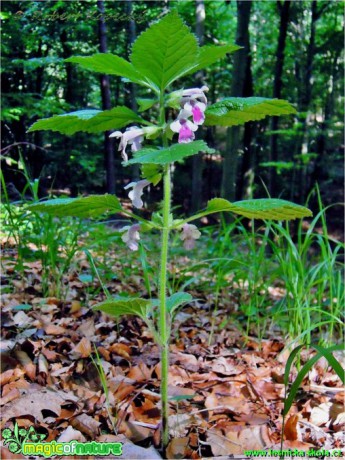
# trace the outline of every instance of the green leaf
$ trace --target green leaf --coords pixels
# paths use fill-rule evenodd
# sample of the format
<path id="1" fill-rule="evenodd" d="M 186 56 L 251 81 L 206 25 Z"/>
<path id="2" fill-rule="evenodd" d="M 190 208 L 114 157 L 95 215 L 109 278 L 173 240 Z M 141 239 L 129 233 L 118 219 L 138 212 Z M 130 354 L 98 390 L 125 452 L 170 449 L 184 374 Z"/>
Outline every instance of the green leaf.
<path id="1" fill-rule="evenodd" d="M 173 401 L 178 402 L 185 400 L 193 399 L 196 395 L 197 394 L 191 394 L 193 395 L 185 394 L 187 395 L 183 395 L 169 396 L 169 401 Z"/>
<path id="2" fill-rule="evenodd" d="M 272 162 L 263 162 L 259 164 L 259 166 L 264 167 L 273 167 L 277 169 L 277 173 L 280 174 L 282 170 L 292 170 L 295 165 L 295 163 L 294 162 L 274 161 L 270 161 Z"/>
<path id="3" fill-rule="evenodd" d="M 339 362 L 332 354 L 330 350 L 322 347 L 318 345 L 313 345 L 313 348 L 326 358 L 329 364 L 332 368 L 334 372 L 338 375 L 338 376 L 344 385 L 345 383 L 345 371 L 342 366 Z M 340 351 L 344 351 L 343 347 Z"/>
<path id="4" fill-rule="evenodd" d="M 90 56 L 80 56 L 70 57 L 64 61 L 78 64 L 84 68 L 90 70 L 108 75 L 116 75 L 127 79 L 135 83 L 151 87 L 150 83 L 134 68 L 133 64 L 118 56 L 110 53 L 101 53 Z"/>
<path id="5" fill-rule="evenodd" d="M 214 198 L 209 201 L 206 208 L 205 213 L 209 214 L 218 212 L 229 211 L 233 211 L 234 207 L 232 203 L 225 199 L 219 198 Z"/>
<path id="6" fill-rule="evenodd" d="M 71 135 L 78 131 L 82 131 L 92 133 L 101 132 L 114 129 L 118 129 L 126 126 L 131 123 L 149 124 L 140 117 L 132 110 L 124 106 L 119 106 L 109 110 L 103 111 L 91 109 L 77 111 L 61 115 L 54 116 L 50 118 L 40 120 L 36 122 L 29 128 L 28 132 L 43 130 L 48 130 L 57 131 L 63 134 Z"/>
<path id="7" fill-rule="evenodd" d="M 189 143 L 174 144 L 167 148 L 160 149 L 148 148 L 140 150 L 134 154 L 134 158 L 123 164 L 126 165 L 139 163 L 144 164 L 166 164 L 181 160 L 186 157 L 197 154 L 200 152 L 213 153 L 216 151 L 208 147 L 204 141 L 200 140 Z"/>
<path id="8" fill-rule="evenodd" d="M 137 98 L 136 100 L 139 106 L 139 107 L 138 111 L 141 112 L 145 111 L 149 109 L 155 104 L 159 101 L 155 99 Z"/>
<path id="9" fill-rule="evenodd" d="M 109 315 L 113 316 L 117 318 L 123 315 L 134 315 L 139 316 L 146 321 L 151 309 L 151 301 L 146 299 L 136 298 L 116 298 L 112 299 L 108 299 L 103 302 L 99 303 L 92 307 L 95 311 L 102 311 Z"/>
<path id="10" fill-rule="evenodd" d="M 235 202 L 233 204 L 236 208 L 234 212 L 249 218 L 251 218 L 281 220 L 287 220 L 305 217 L 312 216 L 312 212 L 307 208 L 285 200 L 277 199 L 256 199 L 254 200 L 247 200 Z"/>
<path id="11" fill-rule="evenodd" d="M 240 201 L 232 203 L 222 198 L 216 198 L 209 201 L 204 214 L 205 215 L 217 212 L 228 211 L 250 218 L 280 220 L 287 220 L 309 216 L 312 216 L 312 212 L 309 209 L 285 200 L 277 199 L 257 199 Z"/>
<path id="12" fill-rule="evenodd" d="M 93 277 L 92 275 L 88 274 L 80 274 L 78 277 L 79 280 L 83 283 L 92 283 L 94 278 Z"/>
<path id="13" fill-rule="evenodd" d="M 288 385 L 289 381 L 289 376 L 292 365 L 295 358 L 299 352 L 304 346 L 305 345 L 299 345 L 291 352 L 288 358 L 285 366 L 284 377 L 284 383 L 285 387 Z"/>
<path id="14" fill-rule="evenodd" d="M 162 178 L 162 169 L 159 165 L 153 164 L 143 164 L 141 168 L 142 174 L 141 173 L 142 178 L 147 180 L 153 184 L 155 186 L 159 183 Z"/>
<path id="15" fill-rule="evenodd" d="M 186 74 L 192 73 L 205 68 L 214 63 L 220 59 L 224 58 L 228 53 L 232 53 L 242 48 L 241 46 L 235 45 L 225 45 L 221 46 L 217 45 L 207 45 L 200 48 L 199 55 L 197 58 L 195 66 L 190 70 Z"/>
<path id="16" fill-rule="evenodd" d="M 90 109 L 86 109 L 65 114 L 61 115 L 57 115 L 50 118 L 44 119 L 39 120 L 30 127 L 27 132 L 30 132 L 40 130 L 49 130 L 58 131 L 65 134 L 73 134 L 78 131 L 81 131 L 87 124 L 88 120 L 92 119 L 101 112 L 100 110 Z"/>
<path id="17" fill-rule="evenodd" d="M 191 302 L 193 298 L 189 293 L 182 292 L 178 292 L 176 293 L 175 293 L 171 296 L 167 298 L 167 304 L 166 302 L 167 310 L 171 313 L 174 311 L 180 306 L 185 303 Z"/>
<path id="18" fill-rule="evenodd" d="M 106 194 L 104 195 L 92 195 L 87 197 L 54 199 L 27 206 L 28 211 L 43 212 L 58 217 L 71 216 L 83 218 L 89 218 L 101 215 L 107 212 L 115 213 L 123 211 L 121 205 L 117 197 L 113 195 Z"/>
<path id="19" fill-rule="evenodd" d="M 318 346 L 313 347 L 319 351 L 317 355 L 308 360 L 299 372 L 292 385 L 289 392 L 289 396 L 285 398 L 284 403 L 283 416 L 286 416 L 290 409 L 292 405 L 294 399 L 305 377 L 312 368 L 315 363 L 323 356 L 327 359 L 330 365 L 334 364 L 334 360 L 337 361 L 330 353 L 337 350 L 342 351 L 344 346 L 340 345 L 336 345 L 328 348 L 324 349 Z M 284 377 L 284 384 L 287 385 L 289 377 L 289 374 L 293 360 L 302 347 L 303 346 L 299 346 L 294 349 L 289 357 L 285 370 Z M 340 378 L 344 382 L 344 372 L 338 361 L 334 369 Z M 339 366 L 343 371 L 338 374 Z M 331 355 L 333 359 L 329 359 Z"/>
<path id="20" fill-rule="evenodd" d="M 32 306 L 28 304 L 18 304 L 20 305 L 13 306 L 12 309 L 14 311 L 28 311 L 32 309 Z"/>
<path id="21" fill-rule="evenodd" d="M 293 114 L 297 112 L 286 100 L 258 98 L 260 97 L 240 98 L 233 97 L 231 98 L 227 98 L 208 107 L 206 111 L 206 117 L 205 124 L 210 126 L 213 125 L 230 126 L 243 124 L 249 121 L 254 121 L 262 119 L 268 116 L 275 116 Z"/>
<path id="22" fill-rule="evenodd" d="M 196 59 L 198 48 L 196 37 L 191 33 L 189 29 L 183 22 L 176 12 L 172 12 L 143 32 L 134 43 L 131 60 L 136 70 L 146 77 L 156 85 L 158 89 L 163 90 L 175 80 L 184 74 L 195 66 Z"/>

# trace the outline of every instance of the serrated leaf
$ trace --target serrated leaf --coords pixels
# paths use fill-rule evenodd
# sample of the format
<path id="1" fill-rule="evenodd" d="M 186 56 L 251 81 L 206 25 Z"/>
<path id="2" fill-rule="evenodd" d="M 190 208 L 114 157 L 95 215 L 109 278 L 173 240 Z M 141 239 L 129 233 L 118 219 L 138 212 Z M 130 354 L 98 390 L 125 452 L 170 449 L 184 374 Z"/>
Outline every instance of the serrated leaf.
<path id="1" fill-rule="evenodd" d="M 184 75 L 189 74 L 205 68 L 225 57 L 227 53 L 232 53 L 242 48 L 241 46 L 235 45 L 221 45 L 223 46 L 215 45 L 205 45 L 199 49 L 199 54 L 196 60 L 195 66 Z"/>
<path id="2" fill-rule="evenodd" d="M 288 220 L 310 216 L 312 216 L 312 212 L 307 208 L 285 200 L 277 199 L 257 199 L 240 201 L 232 203 L 222 198 L 216 198 L 209 201 L 204 214 L 209 214 L 217 212 L 228 211 L 250 218 L 277 220 Z"/>
<path id="3" fill-rule="evenodd" d="M 210 213 L 208 214 L 219 212 L 228 211 L 232 211 L 234 207 L 233 207 L 232 203 L 225 199 L 221 198 L 215 198 L 208 201 L 207 206 L 205 212 Z"/>
<path id="4" fill-rule="evenodd" d="M 116 75 L 127 79 L 135 83 L 151 87 L 150 83 L 134 68 L 133 64 L 118 56 L 110 53 L 99 53 L 91 56 L 79 56 L 71 57 L 65 60 L 66 62 L 79 64 L 83 68 L 108 75 Z"/>
<path id="5" fill-rule="evenodd" d="M 124 315 L 133 315 L 140 316 L 144 320 L 146 320 L 149 314 L 151 307 L 151 301 L 146 299 L 136 298 L 116 298 L 112 299 L 108 299 L 103 302 L 99 303 L 92 307 L 95 311 L 102 311 L 109 315 L 113 316 L 117 318 Z"/>
<path id="6" fill-rule="evenodd" d="M 91 133 L 101 132 L 114 129 L 119 129 L 126 126 L 131 123 L 149 124 L 140 117 L 132 110 L 124 106 L 119 106 L 110 110 L 102 111 L 93 109 L 81 110 L 61 115 L 57 115 L 50 118 L 38 120 L 29 128 L 28 132 L 43 130 L 48 130 L 57 131 L 63 134 L 71 135 L 78 131 L 81 131 Z"/>
<path id="7" fill-rule="evenodd" d="M 234 98 L 226 98 L 208 107 L 206 111 L 206 116 L 205 125 L 211 126 L 214 125 L 227 126 L 240 125 L 250 121 L 254 121 L 262 119 L 268 116 L 276 116 L 292 114 L 296 113 L 296 111 L 290 103 L 284 100 L 274 99 L 269 99 L 256 97 L 244 98 Z"/>
<path id="8" fill-rule="evenodd" d="M 28 206 L 27 209 L 30 211 L 47 213 L 53 216 L 58 217 L 71 216 L 83 218 L 89 218 L 98 216 L 108 212 L 114 213 L 121 212 L 122 208 L 117 196 L 106 194 L 104 195 L 94 195 L 86 197 L 74 198 L 61 198 L 49 200 Z"/>
<path id="9" fill-rule="evenodd" d="M 249 218 L 280 220 L 288 220 L 310 216 L 312 216 L 312 212 L 307 208 L 285 200 L 277 199 L 255 199 L 253 200 L 247 200 L 235 202 L 233 204 L 236 208 L 235 212 Z"/>
<path id="10" fill-rule="evenodd" d="M 174 144 L 167 148 L 160 149 L 148 148 L 140 150 L 134 154 L 134 158 L 123 164 L 126 165 L 139 163 L 144 164 L 160 164 L 162 165 L 181 160 L 186 157 L 194 155 L 200 152 L 213 153 L 216 151 L 208 147 L 204 141 L 200 140 L 189 143 Z"/>
<path id="11" fill-rule="evenodd" d="M 192 68 L 195 65 L 198 48 L 196 37 L 191 33 L 189 29 L 183 22 L 176 12 L 172 12 L 143 32 L 133 44 L 133 50 L 131 56 L 131 60 L 136 70 L 153 82 L 162 91 L 175 80 Z"/>
<path id="12" fill-rule="evenodd" d="M 166 307 L 167 305 L 167 310 L 171 313 L 174 311 L 183 304 L 186 303 L 191 302 L 193 298 L 189 293 L 181 292 L 177 292 L 167 298 Z"/>

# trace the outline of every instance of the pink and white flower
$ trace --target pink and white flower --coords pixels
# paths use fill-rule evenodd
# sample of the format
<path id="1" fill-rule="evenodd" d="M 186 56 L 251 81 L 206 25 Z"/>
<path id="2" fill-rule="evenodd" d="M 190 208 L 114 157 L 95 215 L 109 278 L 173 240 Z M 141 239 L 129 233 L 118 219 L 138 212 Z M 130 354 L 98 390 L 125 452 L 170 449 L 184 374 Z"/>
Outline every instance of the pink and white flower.
<path id="1" fill-rule="evenodd" d="M 180 103 L 183 108 L 181 110 L 176 120 L 170 124 L 170 127 L 173 132 L 178 132 L 179 134 L 178 143 L 187 143 L 192 141 L 196 138 L 194 132 L 197 130 L 198 126 L 203 124 L 205 120 L 205 112 L 207 105 L 207 99 L 204 93 L 208 91 L 208 87 L 204 86 L 201 88 L 191 88 L 180 92 Z M 193 117 L 193 122 L 188 118 Z"/>
<path id="2" fill-rule="evenodd" d="M 126 226 L 121 229 L 120 228 L 120 232 L 125 232 L 122 237 L 122 241 L 126 243 L 126 244 L 130 250 L 134 251 L 138 250 L 140 238 L 139 229 L 140 231 L 140 226 L 139 224 L 135 224 L 131 226 Z"/>
<path id="3" fill-rule="evenodd" d="M 190 112 L 192 112 L 193 118 L 193 122 L 197 125 L 201 125 L 205 122 L 205 117 L 204 113 L 206 109 L 206 104 L 202 102 L 198 102 L 192 99 L 184 105 L 184 109 Z"/>
<path id="4" fill-rule="evenodd" d="M 128 128 L 123 134 L 121 131 L 116 131 L 109 136 L 110 137 L 121 138 L 118 150 L 121 151 L 121 155 L 124 161 L 128 161 L 128 156 L 126 150 L 127 144 L 131 144 L 131 151 L 134 152 L 138 151 L 141 147 L 141 143 L 142 143 L 144 139 L 143 134 L 144 136 L 144 130 L 136 126 L 133 126 Z"/>
<path id="5" fill-rule="evenodd" d="M 170 129 L 174 132 L 179 133 L 178 143 L 188 143 L 194 140 L 195 138 L 194 132 L 198 129 L 198 126 L 189 120 L 188 119 L 192 114 L 192 112 L 184 109 L 182 109 L 179 114 L 176 120 L 170 124 Z"/>
<path id="6" fill-rule="evenodd" d="M 204 124 L 205 117 L 204 113 L 206 109 L 207 103 L 207 99 L 205 94 L 209 89 L 206 85 L 201 88 L 194 88 L 183 90 L 182 95 L 181 103 L 184 109 L 192 113 L 193 117 L 193 122 L 198 125 Z"/>
<path id="7" fill-rule="evenodd" d="M 151 184 L 152 183 L 145 179 L 137 182 L 132 182 L 125 186 L 124 189 L 127 190 L 127 189 L 132 187 L 133 188 L 129 193 L 128 195 L 132 202 L 134 207 L 141 209 L 143 206 L 143 202 L 141 198 L 143 194 L 143 188 Z"/>
<path id="8" fill-rule="evenodd" d="M 186 223 L 187 224 L 184 224 L 182 228 L 182 232 L 180 236 L 181 240 L 185 242 L 184 243 L 183 245 L 186 250 L 190 250 L 194 248 L 195 246 L 195 240 L 199 238 L 201 235 L 200 231 L 199 231 L 195 225 Z"/>
<path id="9" fill-rule="evenodd" d="M 203 86 L 200 88 L 195 88 L 187 89 L 182 91 L 182 104 L 183 106 L 185 102 L 189 102 L 190 99 L 197 100 L 206 104 L 207 104 L 207 99 L 205 93 L 209 91 L 209 89 L 207 86 Z"/>

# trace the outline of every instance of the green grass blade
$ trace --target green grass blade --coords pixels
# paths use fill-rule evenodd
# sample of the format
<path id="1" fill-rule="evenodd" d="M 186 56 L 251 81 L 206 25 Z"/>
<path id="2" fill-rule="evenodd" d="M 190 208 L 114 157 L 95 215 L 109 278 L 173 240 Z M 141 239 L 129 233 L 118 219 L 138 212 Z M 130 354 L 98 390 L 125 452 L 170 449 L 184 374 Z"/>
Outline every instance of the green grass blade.
<path id="1" fill-rule="evenodd" d="M 284 403 L 283 416 L 286 416 L 290 409 L 294 400 L 298 390 L 302 383 L 304 378 L 308 373 L 316 362 L 323 356 L 328 360 L 329 356 L 332 351 L 341 350 L 343 349 L 342 345 L 335 345 L 325 350 L 321 347 L 314 346 L 315 349 L 320 350 L 315 356 L 307 361 L 307 362 L 299 372 L 295 380 L 290 389 L 289 396 L 285 399 Z M 300 346 L 293 350 L 294 356 L 295 357 L 297 353 L 302 346 Z M 289 363 L 289 368 L 290 370 L 293 360 L 294 359 L 290 360 L 291 354 L 288 360 L 287 367 Z M 286 371 L 285 369 L 284 380 L 284 384 L 286 381 Z M 339 366 L 341 365 L 337 362 Z"/>
<path id="2" fill-rule="evenodd" d="M 333 356 L 329 349 L 324 348 L 319 345 L 313 345 L 313 348 L 317 350 L 320 354 L 326 358 L 329 364 L 336 373 L 344 385 L 345 383 L 345 372 L 338 360 Z M 344 348 L 340 348 L 341 351 Z"/>

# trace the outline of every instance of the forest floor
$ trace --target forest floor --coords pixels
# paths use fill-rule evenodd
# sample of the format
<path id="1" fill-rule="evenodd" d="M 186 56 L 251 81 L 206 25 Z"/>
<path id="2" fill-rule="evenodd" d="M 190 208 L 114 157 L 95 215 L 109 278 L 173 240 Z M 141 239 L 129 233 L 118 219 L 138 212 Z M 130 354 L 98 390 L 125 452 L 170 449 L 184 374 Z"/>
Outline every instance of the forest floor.
<path id="1" fill-rule="evenodd" d="M 74 272 L 65 278 L 68 288 L 66 298 L 42 297 L 41 268 L 39 262 L 26 262 L 24 280 L 15 273 L 16 253 L 14 248 L 6 248 L 3 259 L 3 282 L 12 288 L 2 295 L 2 353 L 1 396 L 2 416 L 1 429 L 13 429 L 15 421 L 22 428 L 34 427 L 37 433 L 45 435 L 45 442 L 56 440 L 68 442 L 74 439 L 80 441 L 123 442 L 123 458 L 160 459 L 160 374 L 159 351 L 145 325 L 140 319 L 128 316 L 116 321 L 100 312 L 93 312 L 90 307 L 104 298 L 101 294 L 85 298 L 85 285 Z M 279 450 L 282 433 L 282 412 L 284 401 L 284 369 L 290 350 L 286 349 L 286 339 L 276 330 L 267 331 L 261 340 L 253 334 L 246 338 L 230 320 L 229 305 L 236 311 L 236 299 L 229 291 L 222 294 L 228 301 L 220 301 L 216 312 L 210 306 L 214 302 L 202 293 L 194 293 L 199 301 L 183 309 L 175 318 L 170 349 L 169 392 L 171 398 L 169 423 L 171 440 L 167 450 L 167 458 L 207 458 L 218 457 L 253 458 L 247 451 L 256 450 L 264 451 Z M 328 451 L 336 449 L 339 459 L 345 451 L 344 429 L 345 417 L 343 402 L 345 394 L 339 379 L 321 357 L 304 380 L 286 420 L 283 447 L 294 451 Z M 135 276 L 124 282 L 127 292 L 142 292 L 143 280 Z M 4 445 L 1 449 L 2 459 L 27 458 L 21 454 L 12 454 Z M 109 391 L 106 395 L 98 365 L 101 361 Z M 310 349 L 301 352 L 301 365 L 314 353 Z M 122 287 L 120 280 L 116 280 L 111 290 L 118 293 Z M 297 372 L 294 366 L 289 380 L 294 382 Z M 321 454 L 309 452 L 309 456 L 320 458 Z M 338 360 L 345 359 L 340 353 L 335 353 Z M 96 359 L 95 346 L 101 359 Z M 261 458 L 271 458 L 268 453 Z"/>

